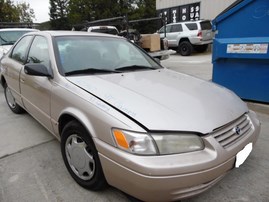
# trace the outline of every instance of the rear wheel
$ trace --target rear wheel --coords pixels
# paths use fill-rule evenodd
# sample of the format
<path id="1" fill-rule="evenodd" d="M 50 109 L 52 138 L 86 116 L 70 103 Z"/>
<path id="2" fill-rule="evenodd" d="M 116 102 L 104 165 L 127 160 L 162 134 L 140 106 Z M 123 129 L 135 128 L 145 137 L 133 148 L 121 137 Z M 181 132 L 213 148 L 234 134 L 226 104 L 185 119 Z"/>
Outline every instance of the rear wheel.
<path id="1" fill-rule="evenodd" d="M 189 43 L 191 42 L 185 41 L 182 42 L 181 41 L 178 47 L 178 53 L 182 55 L 183 56 L 187 56 L 191 55 L 191 54 L 193 50 L 192 44 Z"/>
<path id="2" fill-rule="evenodd" d="M 4 92 L 6 101 L 8 105 L 12 112 L 16 114 L 20 114 L 24 112 L 23 108 L 19 106 L 16 102 L 14 97 L 13 96 L 11 91 L 6 82 L 4 85 Z"/>
<path id="3" fill-rule="evenodd" d="M 70 121 L 64 128 L 62 133 L 61 142 L 61 150 L 63 159 L 66 166 L 69 172 L 75 181 L 80 185 L 85 188 L 92 190 L 99 190 L 104 189 L 107 185 L 102 169 L 97 150 L 96 149 L 94 143 L 92 139 L 86 130 L 81 124 L 76 121 Z"/>

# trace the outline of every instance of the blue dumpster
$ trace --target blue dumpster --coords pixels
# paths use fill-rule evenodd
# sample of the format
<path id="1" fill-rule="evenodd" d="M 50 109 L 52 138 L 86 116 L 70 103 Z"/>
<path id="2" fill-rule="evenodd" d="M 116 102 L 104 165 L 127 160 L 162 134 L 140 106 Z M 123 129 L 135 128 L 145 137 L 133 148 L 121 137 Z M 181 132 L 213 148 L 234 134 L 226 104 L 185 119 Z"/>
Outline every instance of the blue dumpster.
<path id="1" fill-rule="evenodd" d="M 269 44 L 269 0 L 238 0 L 214 19 L 213 22 L 213 29 L 216 35 L 213 41 L 213 52 L 212 56 L 213 68 L 213 74 L 212 78 L 213 82 L 220 84 L 232 90 L 243 99 L 261 102 L 269 103 Z"/>

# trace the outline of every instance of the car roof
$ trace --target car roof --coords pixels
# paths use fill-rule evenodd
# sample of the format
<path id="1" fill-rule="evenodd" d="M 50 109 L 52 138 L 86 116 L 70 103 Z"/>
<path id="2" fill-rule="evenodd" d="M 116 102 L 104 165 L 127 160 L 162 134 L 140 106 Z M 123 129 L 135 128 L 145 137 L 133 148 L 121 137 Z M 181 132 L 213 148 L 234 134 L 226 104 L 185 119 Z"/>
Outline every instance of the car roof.
<path id="1" fill-rule="evenodd" d="M 37 29 L 27 28 L 2 28 L 0 29 L 1 33 L 3 31 L 39 31 Z"/>
<path id="2" fill-rule="evenodd" d="M 166 24 L 169 25 L 181 24 L 188 23 L 196 23 L 208 21 L 210 22 L 210 20 L 194 20 L 190 21 L 185 21 L 173 23 Z"/>

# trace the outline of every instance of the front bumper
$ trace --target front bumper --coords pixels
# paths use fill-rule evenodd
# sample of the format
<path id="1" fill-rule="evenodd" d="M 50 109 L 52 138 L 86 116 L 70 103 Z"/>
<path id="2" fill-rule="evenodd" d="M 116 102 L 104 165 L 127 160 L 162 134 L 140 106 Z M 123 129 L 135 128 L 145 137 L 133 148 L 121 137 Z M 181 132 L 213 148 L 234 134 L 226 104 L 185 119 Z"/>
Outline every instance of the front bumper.
<path id="1" fill-rule="evenodd" d="M 204 137 L 205 149 L 201 151 L 187 153 L 183 154 L 160 156 L 137 156 L 124 152 L 97 139 L 95 141 L 99 154 L 101 162 L 106 179 L 109 184 L 143 201 L 173 201 L 196 195 L 206 190 L 211 187 L 217 182 L 228 172 L 234 168 L 237 153 L 243 149 L 249 143 L 256 143 L 260 130 L 260 124 L 255 115 L 251 112 L 248 116 L 252 123 L 252 130 L 233 145 L 228 148 L 223 148 L 215 138 L 210 134 Z"/>

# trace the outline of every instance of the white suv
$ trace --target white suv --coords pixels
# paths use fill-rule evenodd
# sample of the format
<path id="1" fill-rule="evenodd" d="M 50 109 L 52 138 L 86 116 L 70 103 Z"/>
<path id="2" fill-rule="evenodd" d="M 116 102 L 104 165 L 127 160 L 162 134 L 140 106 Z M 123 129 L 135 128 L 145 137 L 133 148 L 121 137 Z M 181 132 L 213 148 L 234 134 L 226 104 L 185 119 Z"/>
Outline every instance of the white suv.
<path id="1" fill-rule="evenodd" d="M 208 20 L 201 20 L 197 21 L 190 21 L 186 22 L 174 23 L 166 25 L 166 37 L 168 41 L 168 44 L 169 48 L 176 48 L 178 53 L 179 53 L 184 56 L 190 56 L 194 49 L 195 50 L 199 52 L 203 52 L 207 50 L 208 46 L 208 44 L 211 44 L 213 39 L 213 35 L 211 22 Z M 163 26 L 158 32 L 159 33 L 161 37 L 165 37 L 164 28 Z"/>

